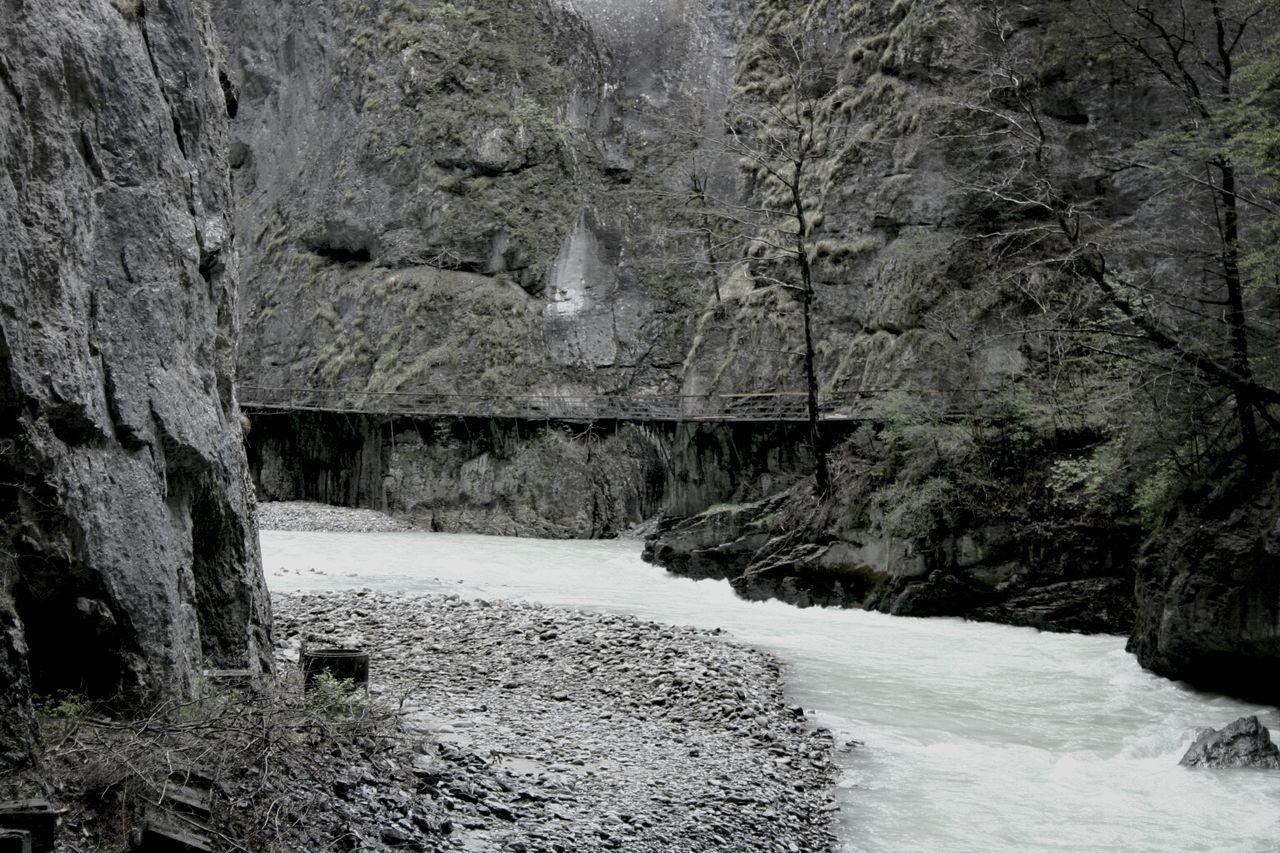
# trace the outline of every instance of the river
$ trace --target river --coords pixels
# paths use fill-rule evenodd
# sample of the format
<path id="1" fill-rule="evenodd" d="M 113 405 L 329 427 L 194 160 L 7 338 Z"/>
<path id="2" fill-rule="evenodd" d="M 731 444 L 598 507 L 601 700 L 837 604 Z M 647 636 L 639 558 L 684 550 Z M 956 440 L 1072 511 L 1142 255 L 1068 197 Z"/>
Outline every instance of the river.
<path id="1" fill-rule="evenodd" d="M 898 618 L 860 611 L 797 609 L 775 602 L 751 603 L 735 598 L 726 582 L 679 579 L 641 561 L 637 542 L 563 542 L 420 533 L 262 533 L 263 562 L 272 590 L 367 588 L 390 591 L 455 592 L 464 596 L 532 600 L 550 605 L 626 613 L 662 622 L 724 628 L 734 639 L 773 651 L 788 664 L 791 696 L 842 739 L 856 738 L 866 745 L 840 755 L 844 774 L 839 787 L 841 849 L 850 853 L 1045 851 L 1273 851 L 1280 848 L 1280 773 L 1264 771 L 1197 771 L 1176 765 L 1198 726 L 1219 726 L 1255 712 L 1275 731 L 1280 725 L 1276 710 L 1190 690 L 1142 671 L 1117 637 L 1082 637 L 948 619 Z"/>

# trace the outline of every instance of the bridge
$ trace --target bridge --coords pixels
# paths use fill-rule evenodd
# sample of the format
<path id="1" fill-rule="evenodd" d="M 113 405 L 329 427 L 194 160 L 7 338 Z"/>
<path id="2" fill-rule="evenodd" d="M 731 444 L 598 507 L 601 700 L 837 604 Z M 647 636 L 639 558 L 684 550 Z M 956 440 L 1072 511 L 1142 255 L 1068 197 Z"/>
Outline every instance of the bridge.
<path id="1" fill-rule="evenodd" d="M 808 416 L 805 392 L 762 392 L 696 395 L 553 395 L 445 394 L 406 391 L 354 392 L 343 389 L 248 386 L 239 387 L 240 405 L 249 412 L 306 411 L 430 418 L 469 417 L 586 422 L 606 420 L 650 422 L 805 422 Z M 909 393 L 916 397 L 935 397 L 944 408 L 937 416 L 945 418 L 971 418 L 976 400 L 965 406 L 957 405 L 959 398 L 992 394 L 990 389 L 878 389 L 842 392 L 819 396 L 819 416 L 821 421 L 848 422 L 885 419 L 883 414 L 874 414 L 874 403 L 892 393 Z"/>

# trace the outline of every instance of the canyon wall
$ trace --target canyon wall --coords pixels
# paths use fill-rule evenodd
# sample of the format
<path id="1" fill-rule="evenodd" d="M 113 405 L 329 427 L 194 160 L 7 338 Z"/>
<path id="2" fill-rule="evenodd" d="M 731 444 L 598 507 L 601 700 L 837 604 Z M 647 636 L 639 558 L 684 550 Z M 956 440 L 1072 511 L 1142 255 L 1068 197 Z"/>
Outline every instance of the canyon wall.
<path id="1" fill-rule="evenodd" d="M 1245 289 L 1249 317 L 1230 333 L 1223 288 L 1241 268 L 1214 214 L 1225 202 L 1185 175 L 1203 166 L 1186 134 L 1227 121 L 1204 104 L 1218 72 L 1202 7 L 1181 21 L 1205 64 L 1178 75 L 1142 51 L 1144 17 L 1127 4 L 812 0 L 580 0 L 340 2 L 320 17 L 307 4 L 224 3 L 216 13 L 240 107 L 231 144 L 247 292 L 241 371 L 246 386 L 322 390 L 350 409 L 382 410 L 400 394 L 734 394 L 804 390 L 803 315 L 809 299 L 819 396 L 844 417 L 826 435 L 836 484 L 818 505 L 806 480 L 814 455 L 800 438 L 738 440 L 732 427 L 683 426 L 672 435 L 663 524 L 649 555 L 677 570 L 730 577 L 743 594 L 927 615 L 962 615 L 1061 630 L 1128 632 L 1138 611 L 1140 657 L 1170 675 L 1208 671 L 1157 624 L 1188 640 L 1271 631 L 1270 594 L 1232 553 L 1271 564 L 1261 522 L 1216 568 L 1250 576 L 1230 583 L 1188 582 L 1180 545 L 1206 505 L 1184 498 L 1204 492 L 1245 443 L 1255 468 L 1274 468 L 1239 412 L 1274 382 L 1264 288 Z M 445 525 L 492 524 L 492 517 L 444 509 L 433 466 L 465 481 L 454 455 L 412 443 L 417 483 Z M 1262 14 L 1233 46 L 1242 67 L 1274 22 Z M 1235 371 L 1241 338 L 1259 355 L 1249 377 Z M 1239 213 L 1239 242 L 1258 241 L 1257 213 Z M 1171 1 L 1151 5 L 1156 24 L 1180 8 Z M 1263 173 L 1239 173 L 1251 188 L 1271 192 Z"/>
<path id="2" fill-rule="evenodd" d="M 698 299 L 699 282 L 688 270 L 689 240 L 654 223 L 653 207 L 665 205 L 689 148 L 671 143 L 669 121 L 695 127 L 711 121 L 729 83 L 733 14 L 683 2 L 625 4 L 490 0 L 467 4 L 422 0 L 366 3 L 338 0 L 321 16 L 306 4 L 221 3 L 216 13 L 239 99 L 232 151 L 245 284 L 242 385 L 331 389 L 353 402 L 389 392 L 528 394 L 674 391 L 684 353 L 689 301 Z"/>
<path id="3" fill-rule="evenodd" d="M 589 539 L 613 537 L 655 516 L 662 509 L 670 460 L 671 428 L 660 425 L 603 424 L 577 425 L 478 418 L 416 419 L 320 413 L 253 415 L 249 443 L 250 467 L 261 500 L 307 500 L 390 511 L 427 530 L 454 533 Z"/>
<path id="4" fill-rule="evenodd" d="M 203 667 L 270 669 L 269 604 L 264 587 L 234 384 L 238 273 L 228 167 L 228 116 L 235 111 L 203 4 L 177 0 L 106 0 L 69 4 L 47 0 L 5 0 L 0 51 L 0 337 L 0 504 L 4 506 L 0 562 L 0 731 L 20 754 L 31 744 L 30 695 L 69 692 L 93 699 L 132 702 L 189 697 L 197 689 Z"/>

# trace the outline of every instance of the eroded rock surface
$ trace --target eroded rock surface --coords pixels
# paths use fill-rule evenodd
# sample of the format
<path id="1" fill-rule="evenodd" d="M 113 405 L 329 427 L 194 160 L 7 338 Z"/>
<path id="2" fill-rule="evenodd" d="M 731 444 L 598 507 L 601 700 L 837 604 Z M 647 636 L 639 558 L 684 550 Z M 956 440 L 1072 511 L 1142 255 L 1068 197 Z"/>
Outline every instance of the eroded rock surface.
<path id="1" fill-rule="evenodd" d="M 201 666 L 270 668 L 268 603 L 261 576 L 233 378 L 237 323 L 237 280 L 226 151 L 229 110 L 209 22 L 188 0 L 61 2 L 5 2 L 0 44 L 0 278 L 0 504 L 4 506 L 0 583 L 6 677 L 26 667 L 35 691 L 75 691 L 101 698 L 182 697 L 194 690 Z M 21 677 L 0 691 L 0 705 L 22 700 Z"/>
<path id="2" fill-rule="evenodd" d="M 671 144 L 670 123 L 689 128 L 710 120 L 729 87 L 735 0 L 701 5 L 665 0 L 637 5 L 526 0 L 333 2 L 321 16 L 306 2 L 266 4 L 233 0 L 215 11 L 238 99 L 233 160 L 246 285 L 243 373 L 247 385 L 331 388 L 343 400 L 359 400 L 361 392 L 414 391 L 523 394 L 533 391 L 596 393 L 634 387 L 677 389 L 670 368 L 683 360 L 686 314 L 671 307 L 699 298 L 686 239 L 665 234 L 666 205 L 652 202 L 684 184 L 690 148 Z"/>
<path id="3" fill-rule="evenodd" d="M 310 500 L 389 511 L 420 528 L 437 531 L 564 538 L 605 538 L 654 515 L 661 507 L 668 464 L 669 431 L 658 425 L 577 425 L 470 418 L 415 419 L 305 412 L 257 416 L 249 440 L 250 462 L 259 497 L 268 501 Z"/>
<path id="4" fill-rule="evenodd" d="M 1260 723 L 1256 716 L 1242 718 L 1219 730 L 1209 730 L 1199 736 L 1179 762 L 1182 766 L 1230 768 L 1252 767 L 1270 769 L 1280 769 L 1280 748 L 1273 743 L 1268 729 Z"/>
<path id="5" fill-rule="evenodd" d="M 1187 507 L 1161 532 L 1141 558 L 1137 588 L 1138 621 L 1128 647 L 1145 667 L 1168 677 L 1186 680 L 1203 688 L 1221 690 L 1264 702 L 1280 702 L 1280 483 L 1274 480 L 1262 485 L 1246 481 L 1212 498 Z"/>

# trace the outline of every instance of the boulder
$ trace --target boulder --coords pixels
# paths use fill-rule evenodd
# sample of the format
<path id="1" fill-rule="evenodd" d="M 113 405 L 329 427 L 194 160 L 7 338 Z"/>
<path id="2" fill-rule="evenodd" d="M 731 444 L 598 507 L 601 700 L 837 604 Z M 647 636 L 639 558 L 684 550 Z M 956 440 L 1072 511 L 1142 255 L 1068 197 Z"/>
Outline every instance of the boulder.
<path id="1" fill-rule="evenodd" d="M 1187 751 L 1179 763 L 1183 766 L 1228 768 L 1251 767 L 1271 769 L 1280 769 L 1280 750 L 1271 739 L 1268 729 L 1262 725 L 1255 715 L 1241 718 L 1219 730 L 1209 730 L 1200 735 Z"/>

